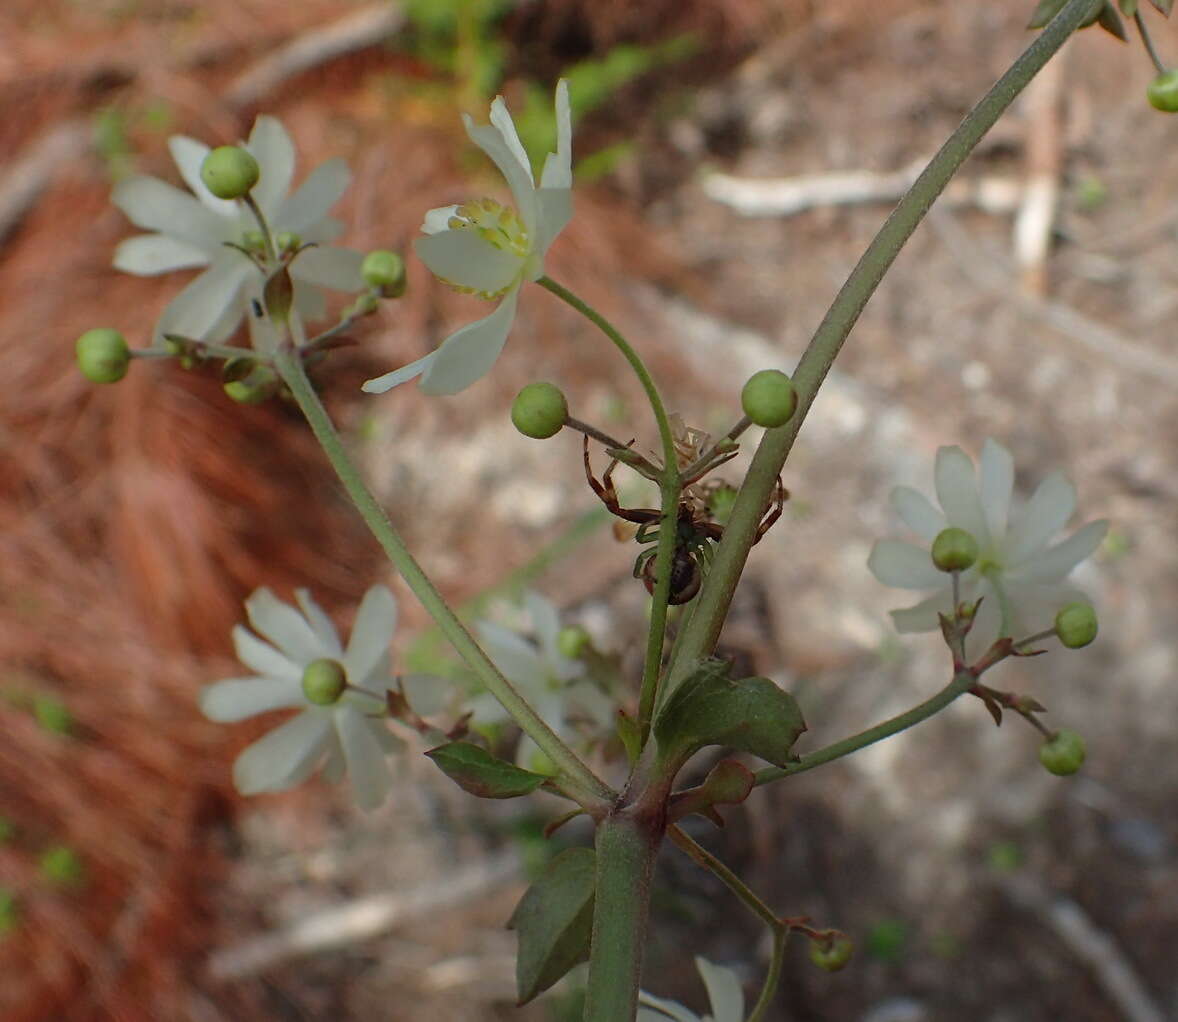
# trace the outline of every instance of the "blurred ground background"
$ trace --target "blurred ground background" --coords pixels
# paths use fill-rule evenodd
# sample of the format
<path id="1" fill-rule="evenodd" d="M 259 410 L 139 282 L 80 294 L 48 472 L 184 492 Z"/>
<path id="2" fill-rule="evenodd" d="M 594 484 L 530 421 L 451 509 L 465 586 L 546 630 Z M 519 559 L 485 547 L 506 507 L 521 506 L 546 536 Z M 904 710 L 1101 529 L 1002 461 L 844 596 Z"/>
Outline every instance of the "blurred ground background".
<path id="1" fill-rule="evenodd" d="M 760 0 L 458 4 L 371 7 L 331 0 L 84 4 L 7 0 L 0 18 L 0 346 L 5 366 L 0 430 L 0 1014 L 5 1020 L 556 1019 L 575 1017 L 567 1001 L 512 1007 L 514 937 L 502 928 L 541 852 L 538 831 L 555 809 L 471 805 L 420 756 L 403 760 L 406 784 L 386 811 L 363 817 L 323 784 L 244 803 L 229 786 L 231 758 L 259 728 L 210 726 L 195 710 L 200 683 L 236 672 L 227 636 L 250 589 L 309 585 L 340 618 L 383 569 L 293 412 L 231 405 L 213 378 L 142 363 L 116 388 L 86 386 L 72 367 L 73 338 L 89 326 L 114 323 L 138 344 L 180 282 L 129 278 L 109 269 L 112 247 L 134 230 L 108 200 L 111 183 L 133 170 L 176 180 L 165 138 L 179 132 L 219 144 L 245 136 L 257 111 L 280 115 L 298 143 L 301 174 L 331 155 L 348 159 L 356 182 L 337 210 L 352 246 L 408 248 L 425 209 L 500 188 L 460 130 L 460 108 L 484 118 L 488 96 L 502 90 L 515 111 L 577 61 L 602 61 L 602 103 L 576 125 L 577 159 L 589 155 L 574 221 L 552 250 L 548 271 L 602 308 L 646 350 L 671 404 L 701 428 L 727 428 L 744 378 L 765 364 L 791 369 L 827 304 L 890 207 L 886 200 L 831 205 L 830 174 L 894 175 L 930 153 L 1028 41 L 1029 4 Z M 1034 694 L 1090 741 L 1082 775 L 1062 782 L 1038 768 L 1034 735 L 1016 719 L 997 730 L 976 700 L 845 762 L 756 793 L 725 829 L 692 828 L 777 908 L 851 933 L 862 953 L 836 977 L 812 969 L 800 939 L 790 950 L 774 1018 L 794 1020 L 1148 1020 L 1178 1017 L 1178 859 L 1175 650 L 1178 208 L 1172 195 L 1178 124 L 1145 104 L 1150 68 L 1140 48 L 1091 31 L 1074 40 L 1047 82 L 1006 117 L 962 172 L 963 189 L 921 228 L 859 323 L 786 468 L 789 513 L 755 551 L 724 645 L 799 696 L 813 749 L 915 703 L 944 682 L 946 665 L 934 637 L 896 640 L 885 611 L 905 603 L 865 571 L 872 540 L 901 533 L 886 496 L 898 481 L 929 489 L 936 446 L 998 438 L 1013 450 L 1023 493 L 1058 466 L 1078 484 L 1083 518 L 1112 518 L 1109 542 L 1079 578 L 1101 611 L 1102 635 L 1092 650 L 1003 666 L 991 684 Z M 411 385 L 379 400 L 359 395 L 360 380 L 422 354 L 484 307 L 445 292 L 410 258 L 410 295 L 382 311 L 322 378 L 333 411 L 355 439 L 397 523 L 448 596 L 464 601 L 500 583 L 594 508 L 572 436 L 539 445 L 512 432 L 506 410 L 520 384 L 542 377 L 563 383 L 578 415 L 652 446 L 653 435 L 615 354 L 539 289 L 526 291 L 513 337 L 493 375 L 456 399 L 424 399 Z M 735 900 L 671 850 L 662 859 L 646 985 L 704 1010 L 691 954 L 743 965 L 753 999 L 768 949 Z M 531 583 L 634 663 L 645 597 L 600 515 Z M 1019 268 L 1012 226 L 1034 183 L 1056 206 L 1045 255 Z M 788 214 L 732 208 L 743 182 L 805 177 L 809 205 Z M 405 592 L 398 644 L 407 649 L 428 624 Z M 1178 34 L 1147 10 L 1164 59 L 1178 52 Z M 316 921 L 304 954 L 292 925 Z"/>

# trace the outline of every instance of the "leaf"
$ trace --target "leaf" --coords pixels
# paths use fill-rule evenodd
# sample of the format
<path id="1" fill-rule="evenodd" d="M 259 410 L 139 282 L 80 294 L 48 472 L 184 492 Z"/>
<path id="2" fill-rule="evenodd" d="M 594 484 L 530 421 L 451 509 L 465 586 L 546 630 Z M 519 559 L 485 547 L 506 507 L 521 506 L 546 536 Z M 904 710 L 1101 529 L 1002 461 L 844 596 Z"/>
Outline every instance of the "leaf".
<path id="1" fill-rule="evenodd" d="M 1128 42 L 1128 37 L 1120 15 L 1114 5 L 1106 0 L 1098 15 L 1097 21 L 1104 30 L 1122 41 Z"/>
<path id="2" fill-rule="evenodd" d="M 1040 0 L 1036 7 L 1028 24 L 1028 29 L 1036 29 L 1044 27 L 1064 6 L 1067 0 Z"/>
<path id="3" fill-rule="evenodd" d="M 524 894 L 506 926 L 518 932 L 517 981 L 518 1004 L 524 1004 L 551 986 L 574 966 L 588 958 L 594 909 L 595 852 L 587 847 L 577 847 L 561 852 L 547 865 L 541 875 Z"/>
<path id="4" fill-rule="evenodd" d="M 1137 12 L 1139 5 L 1138 0 L 1118 0 L 1118 5 L 1122 14 L 1126 17 L 1133 18 Z"/>
<path id="5" fill-rule="evenodd" d="M 806 726 L 795 700 L 766 677 L 750 677 L 734 681 L 727 677 L 728 665 L 718 660 L 704 660 L 674 691 L 655 723 L 654 731 L 663 760 L 679 765 L 699 749 L 709 745 L 722 745 L 753 754 L 777 766 L 784 766 L 789 762 L 791 749 Z"/>
<path id="6" fill-rule="evenodd" d="M 467 792 L 478 797 L 501 799 L 523 796 L 535 790 L 547 780 L 546 776 L 525 770 L 496 757 L 478 745 L 463 741 L 454 741 L 425 752 L 445 774 Z"/>
<path id="7" fill-rule="evenodd" d="M 1169 17 L 1173 7 L 1174 0 L 1151 0 L 1155 8 L 1165 16 Z"/>

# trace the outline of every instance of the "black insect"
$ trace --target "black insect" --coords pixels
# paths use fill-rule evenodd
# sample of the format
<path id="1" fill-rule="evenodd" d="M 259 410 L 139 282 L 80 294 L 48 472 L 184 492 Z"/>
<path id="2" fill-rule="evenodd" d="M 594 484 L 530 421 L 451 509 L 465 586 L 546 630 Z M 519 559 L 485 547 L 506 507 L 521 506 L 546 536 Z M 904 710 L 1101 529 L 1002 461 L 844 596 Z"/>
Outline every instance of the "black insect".
<path id="1" fill-rule="evenodd" d="M 697 594 L 702 584 L 704 572 L 711 563 L 715 544 L 723 537 L 724 526 L 714 520 L 709 485 L 698 486 L 699 475 L 686 482 L 677 511 L 675 548 L 672 561 L 669 603 L 675 605 L 687 603 Z M 621 506 L 611 477 L 619 459 L 613 456 L 600 481 L 593 474 L 589 454 L 589 437 L 584 439 L 584 468 L 589 485 L 610 512 L 619 518 L 638 525 L 634 540 L 647 548 L 638 553 L 632 574 L 643 581 L 648 591 L 653 594 L 656 583 L 656 559 L 661 511 L 649 508 L 625 508 Z M 773 503 L 759 525 L 753 542 L 757 543 L 782 514 L 784 502 L 789 496 L 779 476 L 775 486 Z M 705 471 L 710 471 L 718 462 L 713 461 Z"/>

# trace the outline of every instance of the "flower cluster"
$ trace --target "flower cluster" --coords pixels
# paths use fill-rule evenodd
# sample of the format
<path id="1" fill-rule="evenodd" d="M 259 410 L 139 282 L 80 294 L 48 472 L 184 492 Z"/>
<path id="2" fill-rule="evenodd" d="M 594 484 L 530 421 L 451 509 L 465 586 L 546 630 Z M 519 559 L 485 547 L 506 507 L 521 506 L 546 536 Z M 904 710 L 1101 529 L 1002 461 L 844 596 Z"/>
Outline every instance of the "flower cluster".
<path id="1" fill-rule="evenodd" d="M 1075 512 L 1075 489 L 1060 471 L 1046 477 L 1018 513 L 1011 510 L 1014 474 L 1012 455 L 1000 442 L 985 440 L 976 476 L 972 460 L 958 447 L 941 447 L 936 454 L 934 479 L 939 509 L 915 489 L 902 486 L 893 491 L 891 500 L 904 522 L 925 541 L 923 546 L 891 539 L 878 541 L 870 554 L 869 568 L 880 582 L 897 588 L 936 591 L 913 607 L 891 612 L 898 632 L 930 631 L 939 628 L 939 614 L 952 614 L 951 576 L 935 568 L 929 553 L 933 540 L 947 527 L 959 528 L 977 540 L 978 554 L 972 566 L 960 574 L 960 596 L 964 603 L 983 600 L 967 641 L 967 653 L 975 657 L 999 637 L 1019 638 L 1050 627 L 1057 609 L 1084 596 L 1064 582 L 1072 569 L 1096 550 L 1107 531 L 1107 521 L 1089 522 L 1064 541 L 1050 543 Z"/>
<path id="2" fill-rule="evenodd" d="M 453 394 L 463 390 L 487 373 L 503 349 L 515 315 L 519 289 L 525 280 L 535 280 L 543 275 L 543 260 L 550 245 L 571 218 L 571 120 L 567 81 L 559 81 L 556 91 L 557 152 L 548 153 L 537 188 L 531 165 L 502 97 L 493 100 L 489 125 L 476 125 L 464 114 L 467 136 L 493 160 L 509 185 L 515 204 L 514 210 L 488 198 L 429 210 L 414 249 L 430 271 L 456 290 L 502 301 L 491 315 L 461 328 L 431 353 L 399 369 L 364 383 L 363 390 L 378 394 L 421 375 L 420 389 L 427 394 Z"/>
<path id="3" fill-rule="evenodd" d="M 201 167 L 210 147 L 187 136 L 172 136 L 168 149 L 192 195 L 153 177 L 135 177 L 117 186 L 112 200 L 136 226 L 155 232 L 126 239 L 116 248 L 114 267 L 136 275 L 154 275 L 192 267 L 206 267 L 165 309 L 154 331 L 157 344 L 168 333 L 217 344 L 236 331 L 251 299 L 260 294 L 263 281 L 257 266 L 239 250 L 261 251 L 259 227 L 251 212 L 239 201 L 216 198 L 201 179 Z M 294 287 L 294 308 L 306 320 L 322 318 L 326 303 L 320 287 L 350 292 L 362 289 L 360 252 L 325 245 L 342 233 L 342 224 L 326 215 L 350 183 L 350 172 L 342 159 L 333 159 L 321 165 L 289 196 L 295 161 L 294 145 L 282 124 L 273 117 L 259 116 L 244 147 L 257 161 L 261 176 L 250 194 L 263 214 L 275 238 L 287 237 L 298 245 L 315 245 L 299 253 L 289 265 Z"/>
<path id="4" fill-rule="evenodd" d="M 391 593 L 385 586 L 374 586 L 363 596 L 346 650 L 329 618 L 304 589 L 296 592 L 298 609 L 277 599 L 267 588 L 256 590 L 246 602 L 247 615 L 256 635 L 239 625 L 232 634 L 239 660 L 256 675 L 222 680 L 205 687 L 199 699 L 203 713 L 216 722 L 240 721 L 274 709 L 298 709 L 302 712 L 245 749 L 234 763 L 234 784 L 243 795 L 286 790 L 304 781 L 324 762 L 324 777 L 335 782 L 348 772 L 355 801 L 364 809 L 374 809 L 384 803 L 391 785 L 386 756 L 400 744 L 380 721 L 385 712 L 384 693 L 393 687 L 387 647 L 396 623 L 397 606 Z M 333 701 L 316 700 L 308 680 L 325 661 L 341 669 L 346 685 Z"/>
<path id="5" fill-rule="evenodd" d="M 539 594 L 530 591 L 524 601 L 535 643 L 500 625 L 486 621 L 478 622 L 478 632 L 488 656 L 548 725 L 562 738 L 569 739 L 584 725 L 597 734 L 613 725 L 614 702 L 586 675 L 584 664 L 561 653 L 558 641 L 561 628 L 557 609 Z M 495 723 L 507 719 L 506 711 L 487 693 L 472 700 L 471 707 L 476 723 Z M 522 768 L 535 768 L 538 749 L 533 741 L 525 736 L 521 739 L 516 761 Z"/>

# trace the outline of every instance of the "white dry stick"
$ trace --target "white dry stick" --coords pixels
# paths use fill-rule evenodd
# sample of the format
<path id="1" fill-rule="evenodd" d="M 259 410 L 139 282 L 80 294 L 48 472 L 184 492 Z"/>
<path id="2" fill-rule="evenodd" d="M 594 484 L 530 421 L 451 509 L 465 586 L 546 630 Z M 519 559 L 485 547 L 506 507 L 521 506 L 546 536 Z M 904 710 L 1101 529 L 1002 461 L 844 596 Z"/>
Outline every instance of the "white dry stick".
<path id="1" fill-rule="evenodd" d="M 209 976 L 218 981 L 232 980 L 255 974 L 288 959 L 370 940 L 422 917 L 459 906 L 513 881 L 519 874 L 518 856 L 509 852 L 448 875 L 443 882 L 409 892 L 375 894 L 307 915 L 285 929 L 252 938 L 213 953 L 208 962 Z"/>
<path id="2" fill-rule="evenodd" d="M 700 185 L 707 196 L 744 216 L 791 216 L 812 208 L 828 206 L 894 202 L 901 198 L 929 161 L 922 157 L 901 170 L 890 172 L 851 171 L 757 180 L 715 172 L 703 175 Z M 990 176 L 971 181 L 956 179 L 946 189 L 940 201 L 955 206 L 973 206 L 993 214 L 1010 214 L 1018 207 L 1022 198 L 1022 186 L 1012 179 Z"/>
<path id="3" fill-rule="evenodd" d="M 1015 261 L 1020 271 L 1020 282 L 1025 293 L 1043 298 L 1048 292 L 1047 260 L 1058 206 L 1065 148 L 1063 139 L 1061 102 L 1067 46 L 1032 81 L 1024 92 L 1027 179 L 1022 200 L 1015 216 L 1013 238 Z"/>
<path id="4" fill-rule="evenodd" d="M 1097 926 L 1074 900 L 1053 895 L 1040 883 L 1028 876 L 1011 876 L 1000 880 L 999 888 L 1015 904 L 1047 925 L 1079 960 L 1090 967 L 1096 979 L 1127 1022 L 1166 1022 L 1165 1015 L 1155 1004 L 1129 961 L 1112 938 Z"/>

